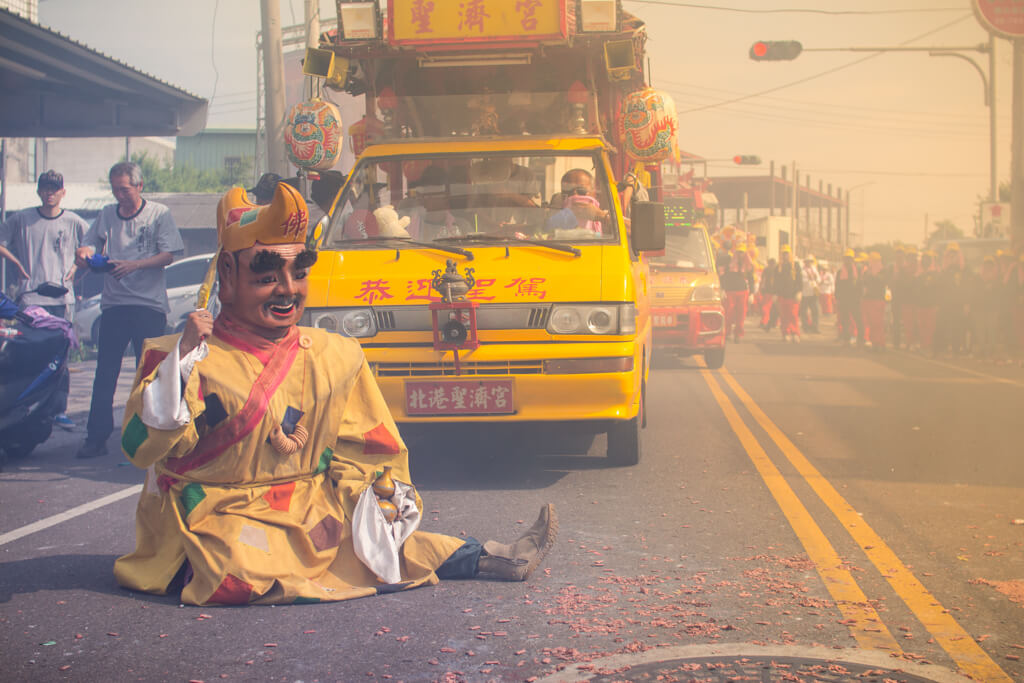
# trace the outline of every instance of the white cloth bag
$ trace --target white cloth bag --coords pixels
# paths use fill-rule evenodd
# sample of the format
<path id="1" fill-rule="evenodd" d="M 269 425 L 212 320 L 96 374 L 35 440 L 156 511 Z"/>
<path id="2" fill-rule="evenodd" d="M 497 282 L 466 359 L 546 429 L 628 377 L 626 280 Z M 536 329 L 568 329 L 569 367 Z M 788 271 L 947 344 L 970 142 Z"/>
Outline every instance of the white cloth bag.
<path id="1" fill-rule="evenodd" d="M 380 508 L 371 485 L 361 494 L 353 513 L 353 542 L 355 555 L 385 583 L 397 583 L 401 582 L 399 551 L 403 543 L 418 527 L 421 520 L 421 513 L 415 502 L 415 487 L 395 479 L 395 492 L 391 498 L 399 512 L 394 522 L 388 522 Z"/>

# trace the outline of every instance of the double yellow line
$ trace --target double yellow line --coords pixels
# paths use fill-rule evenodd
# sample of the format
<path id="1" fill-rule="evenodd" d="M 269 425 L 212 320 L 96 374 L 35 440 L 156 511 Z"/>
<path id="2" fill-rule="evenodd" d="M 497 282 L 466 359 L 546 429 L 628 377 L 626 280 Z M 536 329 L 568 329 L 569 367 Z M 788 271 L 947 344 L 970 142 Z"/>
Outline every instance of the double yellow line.
<path id="1" fill-rule="evenodd" d="M 743 406 L 835 516 L 911 611 L 956 663 L 962 673 L 977 680 L 1011 682 L 1011 678 L 1002 670 L 926 589 L 879 536 L 768 417 L 728 372 L 723 369 L 717 372 Z M 819 526 L 762 447 L 710 370 L 702 369 L 701 373 L 727 420 L 801 542 L 834 600 L 853 636 L 861 647 L 901 654 L 901 648 L 870 603 Z"/>

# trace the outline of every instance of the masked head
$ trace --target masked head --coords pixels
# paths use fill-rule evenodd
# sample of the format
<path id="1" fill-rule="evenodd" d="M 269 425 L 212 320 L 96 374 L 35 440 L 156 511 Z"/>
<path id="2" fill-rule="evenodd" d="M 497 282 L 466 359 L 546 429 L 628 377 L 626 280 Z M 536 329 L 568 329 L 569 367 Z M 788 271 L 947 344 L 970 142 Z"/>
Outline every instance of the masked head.
<path id="1" fill-rule="evenodd" d="M 308 289 L 307 274 L 316 259 L 316 253 L 306 248 L 308 214 L 305 202 L 299 193 L 288 184 L 279 183 L 270 204 L 260 207 L 249 202 L 242 187 L 230 190 L 222 199 L 218 207 L 218 234 L 221 250 L 217 265 L 220 285 L 219 294 L 224 312 L 235 321 L 256 334 L 269 338 L 277 338 L 287 333 L 301 318 Z"/>

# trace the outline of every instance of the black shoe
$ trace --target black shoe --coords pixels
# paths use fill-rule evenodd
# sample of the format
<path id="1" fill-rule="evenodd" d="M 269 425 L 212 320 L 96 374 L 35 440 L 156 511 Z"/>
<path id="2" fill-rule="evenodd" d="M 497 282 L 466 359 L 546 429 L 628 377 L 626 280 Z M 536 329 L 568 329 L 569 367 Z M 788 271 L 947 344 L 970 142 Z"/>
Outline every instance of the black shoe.
<path id="1" fill-rule="evenodd" d="M 75 457 L 79 459 L 85 459 L 98 457 L 107 455 L 107 448 L 105 442 L 91 442 L 86 440 L 76 453 Z"/>

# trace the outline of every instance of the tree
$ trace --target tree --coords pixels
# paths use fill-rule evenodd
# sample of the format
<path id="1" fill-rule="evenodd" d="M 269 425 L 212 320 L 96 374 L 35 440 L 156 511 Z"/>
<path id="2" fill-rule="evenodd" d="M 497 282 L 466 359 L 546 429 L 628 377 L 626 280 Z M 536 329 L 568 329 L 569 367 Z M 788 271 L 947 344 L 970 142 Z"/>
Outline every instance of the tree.
<path id="1" fill-rule="evenodd" d="M 175 192 L 216 193 L 223 192 L 237 185 L 243 185 L 251 175 L 251 159 L 247 158 L 240 164 L 219 171 L 198 169 L 187 163 L 172 165 L 166 161 L 162 162 L 146 152 L 136 152 L 131 155 L 131 161 L 140 166 L 147 192 L 162 193 Z"/>
<path id="2" fill-rule="evenodd" d="M 934 223 L 936 228 L 928 237 L 927 242 L 929 246 L 934 245 L 937 241 L 963 239 L 966 234 L 952 222 L 948 219 L 941 220 Z"/>

